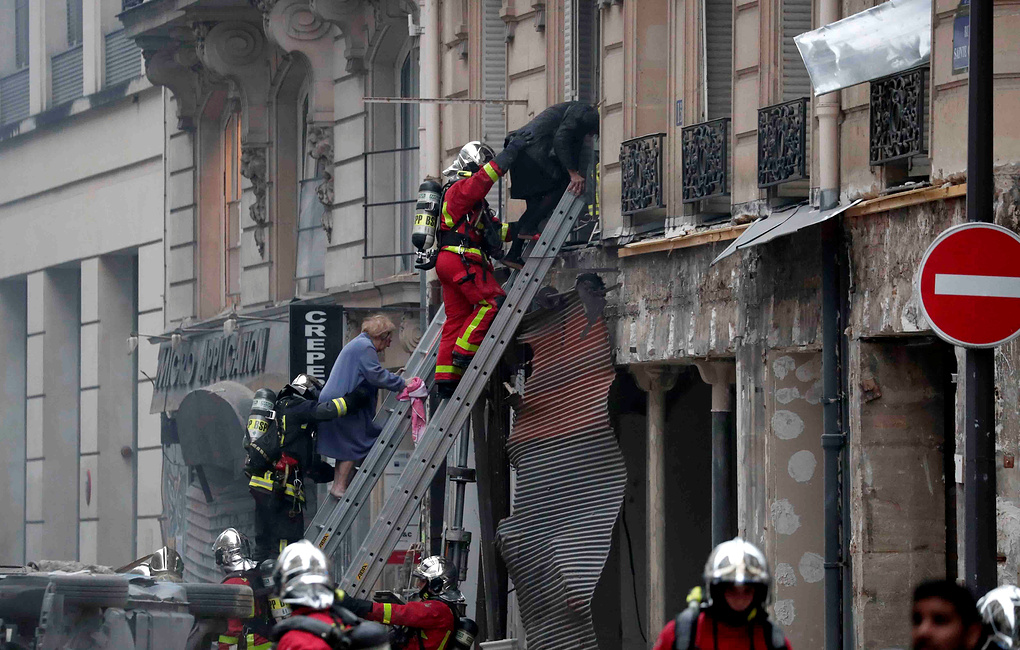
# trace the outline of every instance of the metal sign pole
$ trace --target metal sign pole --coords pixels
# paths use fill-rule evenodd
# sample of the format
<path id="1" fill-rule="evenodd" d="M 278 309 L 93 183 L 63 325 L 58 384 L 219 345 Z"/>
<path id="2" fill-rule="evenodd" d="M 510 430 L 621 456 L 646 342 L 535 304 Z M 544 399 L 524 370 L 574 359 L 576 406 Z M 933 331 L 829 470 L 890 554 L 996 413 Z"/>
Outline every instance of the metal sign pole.
<path id="1" fill-rule="evenodd" d="M 964 550 L 966 583 L 977 596 L 996 586 L 996 511 L 994 375 L 994 348 L 983 349 L 966 349 L 964 353 L 965 400 L 964 407 L 965 439 L 965 462 L 964 483 L 965 501 Z M 992 57 L 993 53 L 993 0 L 971 0 L 969 88 L 967 215 L 969 221 L 993 221 L 992 129 L 993 121 Z"/>

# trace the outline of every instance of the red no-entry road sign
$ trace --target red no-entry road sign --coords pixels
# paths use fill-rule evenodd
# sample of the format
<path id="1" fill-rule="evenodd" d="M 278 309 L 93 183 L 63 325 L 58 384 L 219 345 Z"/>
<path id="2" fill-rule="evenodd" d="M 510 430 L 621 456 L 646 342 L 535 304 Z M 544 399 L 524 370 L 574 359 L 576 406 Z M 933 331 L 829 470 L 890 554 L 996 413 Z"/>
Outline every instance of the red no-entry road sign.
<path id="1" fill-rule="evenodd" d="M 976 348 L 994 347 L 1015 338 L 1020 332 L 1020 237 L 1008 229 L 989 223 L 968 223 L 949 228 L 938 236 L 922 258 L 916 281 L 923 313 L 931 326 L 940 337 L 955 345 Z"/>

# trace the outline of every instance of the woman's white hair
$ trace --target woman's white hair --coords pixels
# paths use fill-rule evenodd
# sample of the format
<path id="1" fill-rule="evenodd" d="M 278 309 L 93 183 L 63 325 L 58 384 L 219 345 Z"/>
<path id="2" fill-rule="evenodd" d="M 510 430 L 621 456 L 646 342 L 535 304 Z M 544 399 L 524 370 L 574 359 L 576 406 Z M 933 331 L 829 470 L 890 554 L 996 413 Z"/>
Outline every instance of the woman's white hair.
<path id="1" fill-rule="evenodd" d="M 361 331 L 368 334 L 372 338 L 379 338 L 388 333 L 396 330 L 396 325 L 385 315 L 380 313 L 370 316 L 363 321 Z"/>

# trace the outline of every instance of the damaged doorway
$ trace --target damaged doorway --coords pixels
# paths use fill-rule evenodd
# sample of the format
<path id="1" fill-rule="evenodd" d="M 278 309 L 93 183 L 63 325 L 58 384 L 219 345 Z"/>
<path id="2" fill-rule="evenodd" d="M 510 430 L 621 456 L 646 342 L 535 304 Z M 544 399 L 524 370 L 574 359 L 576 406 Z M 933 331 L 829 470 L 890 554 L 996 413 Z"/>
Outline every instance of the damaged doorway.
<path id="1" fill-rule="evenodd" d="M 688 591 L 701 583 L 704 563 L 711 549 L 711 386 L 703 382 L 695 366 L 677 366 L 678 377 L 675 386 L 665 394 L 665 515 L 664 519 L 666 563 L 662 568 L 666 577 L 665 608 L 667 620 L 683 609 Z M 610 416 L 627 466 L 627 484 L 622 512 L 616 523 L 611 551 L 594 596 L 592 607 L 599 647 L 605 649 L 649 648 L 656 639 L 648 637 L 647 545 L 648 529 L 646 521 L 647 493 L 647 396 L 627 370 L 621 368 L 610 391 L 609 400 Z M 658 631 L 665 622 L 653 621 L 652 627 Z"/>
<path id="2" fill-rule="evenodd" d="M 955 356 L 952 346 L 930 337 L 864 339 L 851 346 L 850 406 L 851 410 L 851 521 L 853 540 L 855 635 L 861 647 L 893 647 L 908 644 L 912 587 L 929 578 L 956 578 L 956 486 L 954 473 L 955 435 Z"/>

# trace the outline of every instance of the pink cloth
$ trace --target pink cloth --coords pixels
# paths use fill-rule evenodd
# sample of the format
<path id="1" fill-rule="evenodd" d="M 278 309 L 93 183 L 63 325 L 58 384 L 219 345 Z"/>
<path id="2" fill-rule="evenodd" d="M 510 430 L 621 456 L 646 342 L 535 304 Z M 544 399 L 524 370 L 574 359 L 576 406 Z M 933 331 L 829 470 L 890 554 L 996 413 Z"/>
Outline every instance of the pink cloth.
<path id="1" fill-rule="evenodd" d="M 409 380 L 397 399 L 401 401 L 411 401 L 412 429 L 412 439 L 416 446 L 427 424 L 427 413 L 425 400 L 428 396 L 428 391 L 423 380 L 419 377 L 414 377 Z"/>

